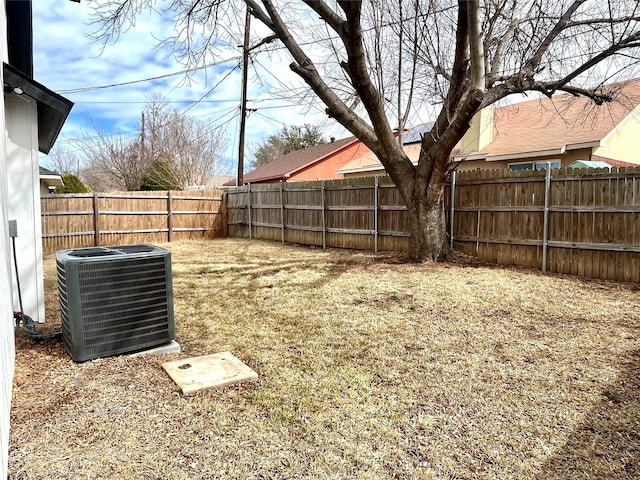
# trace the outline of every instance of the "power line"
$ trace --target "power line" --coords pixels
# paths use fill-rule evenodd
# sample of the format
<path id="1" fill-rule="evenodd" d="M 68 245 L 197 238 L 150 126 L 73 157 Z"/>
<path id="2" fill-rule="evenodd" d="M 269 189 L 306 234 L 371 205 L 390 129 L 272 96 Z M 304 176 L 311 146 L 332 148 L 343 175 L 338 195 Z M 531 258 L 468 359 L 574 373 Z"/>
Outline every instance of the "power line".
<path id="1" fill-rule="evenodd" d="M 257 111 L 256 114 L 257 115 L 263 118 L 269 123 L 279 128 L 283 128 L 286 124 L 280 121 L 271 118 Z"/>
<path id="2" fill-rule="evenodd" d="M 81 141 L 86 141 L 99 138 L 119 136 L 134 138 L 139 135 L 139 128 L 127 130 L 104 133 L 97 135 L 93 135 L 80 138 L 66 137 L 58 139 L 57 143 L 71 143 Z M 205 126 L 217 128 L 220 126 L 214 124 L 232 113 L 237 113 L 237 107 L 233 107 L 225 110 L 223 114 L 207 122 Z M 202 118 L 202 116 L 199 117 L 191 117 L 194 118 Z M 226 120 L 222 125 L 228 122 Z M 208 116 L 209 114 L 203 116 Z"/>
<path id="3" fill-rule="evenodd" d="M 237 65 L 231 69 L 210 89 L 199 99 L 195 101 L 188 107 L 184 111 L 177 113 L 177 115 L 166 123 L 158 127 L 163 128 L 168 126 L 176 121 L 183 116 L 190 110 L 200 103 L 207 96 L 228 78 L 235 70 L 239 68 L 239 65 Z M 103 135 L 97 135 L 99 136 L 89 137 L 90 138 L 97 138 Z"/>
<path id="4" fill-rule="evenodd" d="M 199 103 L 210 94 L 236 70 L 240 67 L 238 63 L 234 68 L 229 70 L 217 83 L 198 100 L 192 103 L 192 104 L 177 116 L 181 116 L 185 114 Z"/>
<path id="5" fill-rule="evenodd" d="M 202 103 L 221 103 L 236 102 L 239 100 L 237 99 L 205 100 L 199 100 L 186 99 L 182 100 L 166 100 L 153 103 L 170 104 L 177 104 L 197 102 Z M 148 104 L 150 101 L 74 101 L 74 104 Z"/>
<path id="6" fill-rule="evenodd" d="M 187 69 L 179 71 L 148 78 L 124 82 L 98 86 L 84 87 L 74 89 L 60 90 L 57 92 L 63 95 L 75 93 L 80 93 L 115 87 L 128 85 L 161 79 L 204 69 L 213 66 L 224 64 L 233 61 L 238 61 L 239 57 L 234 57 L 223 60 L 192 69 Z"/>

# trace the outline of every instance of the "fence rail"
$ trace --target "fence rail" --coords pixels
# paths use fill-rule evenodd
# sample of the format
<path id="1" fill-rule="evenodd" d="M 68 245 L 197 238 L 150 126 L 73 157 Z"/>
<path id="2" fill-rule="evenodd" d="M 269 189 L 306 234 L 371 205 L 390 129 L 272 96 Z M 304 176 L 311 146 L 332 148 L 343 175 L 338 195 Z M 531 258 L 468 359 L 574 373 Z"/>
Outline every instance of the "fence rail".
<path id="1" fill-rule="evenodd" d="M 587 169 L 576 170 L 566 169 L 515 174 L 507 171 L 496 171 L 491 178 L 485 173 L 471 172 L 458 174 L 455 180 L 455 219 L 452 234 L 456 248 L 490 262 L 521 265 L 549 271 L 614 280 L 640 282 L 640 168 L 619 170 Z"/>
<path id="2" fill-rule="evenodd" d="M 446 192 L 446 211 L 450 242 L 456 249 L 493 263 L 531 267 L 548 271 L 623 281 L 640 282 L 640 168 L 607 170 L 593 169 L 513 172 L 504 170 L 461 172 L 453 175 Z M 229 235 L 329 247 L 401 251 L 407 248 L 409 234 L 405 207 L 396 188 L 387 177 L 334 181 L 253 185 L 229 189 L 227 206 Z"/>
<path id="3" fill-rule="evenodd" d="M 406 209 L 400 201 L 395 186 L 387 177 L 371 177 L 358 179 L 327 181 L 252 185 L 230 189 L 227 194 L 228 230 L 230 236 L 267 239 L 315 246 L 379 250 L 402 250 L 407 248 L 409 236 L 406 229 Z"/>
<path id="4" fill-rule="evenodd" d="M 61 249 L 105 245 L 171 241 L 175 239 L 226 236 L 225 215 L 222 190 L 180 192 L 172 191 L 155 192 L 105 193 L 52 195 L 43 196 L 41 200 L 43 247 L 44 254 L 49 254 Z"/>

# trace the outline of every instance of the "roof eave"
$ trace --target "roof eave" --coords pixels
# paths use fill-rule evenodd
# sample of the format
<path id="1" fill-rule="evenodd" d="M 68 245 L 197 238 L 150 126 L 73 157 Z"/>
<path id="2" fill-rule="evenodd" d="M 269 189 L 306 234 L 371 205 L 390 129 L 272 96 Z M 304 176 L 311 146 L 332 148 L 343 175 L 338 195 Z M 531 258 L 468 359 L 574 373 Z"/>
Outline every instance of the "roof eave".
<path id="1" fill-rule="evenodd" d="M 64 186 L 63 180 L 60 176 L 52 175 L 40 175 L 39 178 L 40 180 L 45 182 L 47 185 L 52 186 Z"/>
<path id="2" fill-rule="evenodd" d="M 568 144 L 566 146 L 566 150 L 573 150 L 589 148 L 595 148 L 600 147 L 604 145 L 604 142 L 601 140 L 597 141 L 585 142 L 580 143 Z"/>
<path id="3" fill-rule="evenodd" d="M 283 175 L 275 175 L 249 179 L 249 180 L 245 178 L 243 180 L 243 184 L 245 185 L 255 183 L 261 183 L 267 181 L 272 181 L 274 180 L 281 181 L 285 180 L 290 176 L 287 174 Z"/>
<path id="4" fill-rule="evenodd" d="M 39 151 L 46 154 L 51 150 L 74 104 L 69 100 L 30 78 L 10 65 L 3 62 L 3 72 L 5 92 L 18 94 L 15 89 L 20 89 L 19 95 L 24 95 L 34 100 L 37 104 L 38 130 L 38 143 Z"/>
<path id="5" fill-rule="evenodd" d="M 346 169 L 342 169 L 336 170 L 336 173 L 341 174 L 362 173 L 381 170 L 385 170 L 384 166 L 381 164 L 377 165 L 372 165 L 360 167 L 355 167 Z"/>
<path id="6" fill-rule="evenodd" d="M 455 162 L 469 161 L 480 160 L 484 160 L 488 157 L 487 156 L 486 154 L 473 154 L 469 155 L 459 155 L 454 157 L 453 160 Z"/>
<path id="7" fill-rule="evenodd" d="M 381 170 L 386 172 L 385 168 L 381 163 L 374 165 L 365 165 L 361 167 L 356 167 L 345 169 L 340 169 L 336 171 L 336 173 L 343 174 L 360 173 L 364 173 Z M 418 162 L 417 160 L 411 160 L 411 162 L 414 167 L 417 166 Z"/>
<path id="8" fill-rule="evenodd" d="M 566 149 L 566 145 L 558 148 L 537 151 L 514 153 L 499 155 L 491 155 L 489 153 L 486 157 L 486 161 L 498 161 L 509 160 L 522 159 L 534 157 L 540 157 L 554 155 L 563 155 Z"/>

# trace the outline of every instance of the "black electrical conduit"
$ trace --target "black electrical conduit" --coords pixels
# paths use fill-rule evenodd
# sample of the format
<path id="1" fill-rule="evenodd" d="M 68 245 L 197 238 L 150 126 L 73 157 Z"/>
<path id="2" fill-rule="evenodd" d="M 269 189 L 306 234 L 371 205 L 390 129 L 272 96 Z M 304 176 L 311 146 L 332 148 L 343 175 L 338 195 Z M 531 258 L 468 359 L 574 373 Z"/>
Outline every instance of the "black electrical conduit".
<path id="1" fill-rule="evenodd" d="M 18 337 L 20 330 L 20 325 L 22 324 L 29 340 L 42 342 L 48 340 L 52 340 L 60 338 L 62 334 L 62 331 L 57 331 L 50 334 L 44 334 L 36 331 L 35 321 L 30 317 L 24 313 L 21 290 L 20 280 L 18 270 L 17 256 L 14 236 L 12 236 L 12 246 L 16 276 L 16 282 L 18 293 L 20 311 L 14 311 L 15 331 L 15 336 Z"/>

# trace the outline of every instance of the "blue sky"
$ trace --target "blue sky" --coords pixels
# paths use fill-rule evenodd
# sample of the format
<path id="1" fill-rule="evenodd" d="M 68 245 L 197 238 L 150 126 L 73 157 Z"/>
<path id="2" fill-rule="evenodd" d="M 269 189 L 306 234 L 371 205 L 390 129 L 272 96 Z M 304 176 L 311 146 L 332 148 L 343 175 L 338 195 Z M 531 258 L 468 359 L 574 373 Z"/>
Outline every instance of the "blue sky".
<path id="1" fill-rule="evenodd" d="M 185 70 L 168 49 L 156 50 L 158 39 L 173 28 L 170 19 L 145 14 L 138 17 L 135 27 L 126 32 L 115 45 L 104 45 L 92 41 L 86 36 L 96 28 L 90 25 L 91 7 L 85 2 L 79 3 L 56 0 L 34 0 L 33 5 L 34 52 L 34 79 L 73 101 L 75 105 L 57 141 L 57 145 L 74 151 L 73 140 L 92 134 L 94 125 L 104 132 L 134 137 L 139 134 L 141 112 L 150 93 L 160 93 L 180 112 L 223 127 L 227 131 L 230 142 L 226 163 L 233 173 L 237 156 L 241 71 L 239 67 L 241 48 L 231 48 L 210 61 L 217 64 L 193 73 L 188 78 L 183 74 L 170 75 Z M 282 88 L 297 88 L 301 83 L 289 69 L 288 58 L 258 54 L 250 72 L 249 99 L 248 108 L 258 110 L 249 115 L 247 123 L 247 156 L 255 145 L 268 135 L 277 132 L 284 124 L 293 125 L 308 123 L 322 125 L 328 136 L 345 136 L 344 131 L 326 118 L 321 106 L 298 105 L 282 97 Z M 127 82 L 134 83 L 106 88 L 92 88 Z M 260 38 L 255 32 L 261 28 L 254 20 L 254 38 Z M 48 160 L 43 156 L 41 163 L 46 166 Z"/>

